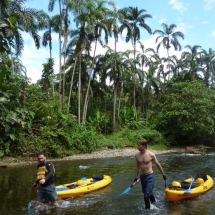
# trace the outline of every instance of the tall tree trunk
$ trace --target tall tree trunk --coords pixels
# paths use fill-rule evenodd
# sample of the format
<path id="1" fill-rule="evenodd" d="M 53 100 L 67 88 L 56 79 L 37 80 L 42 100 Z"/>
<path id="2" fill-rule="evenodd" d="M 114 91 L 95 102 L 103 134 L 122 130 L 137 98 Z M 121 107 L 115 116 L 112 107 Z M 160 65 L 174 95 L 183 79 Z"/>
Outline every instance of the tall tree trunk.
<path id="1" fill-rule="evenodd" d="M 87 89 L 87 91 L 85 97 L 84 106 L 83 111 L 82 124 L 85 124 L 86 120 L 87 113 L 88 103 L 88 99 L 90 86 L 92 73 L 93 72 L 94 62 L 95 56 L 97 45 L 97 40 L 96 38 L 95 45 L 94 53 L 93 57 L 92 64 L 90 71 L 88 84 Z"/>
<path id="2" fill-rule="evenodd" d="M 61 50 L 61 41 L 62 25 L 62 17 L 61 4 L 61 0 L 59 0 L 59 4 L 60 16 L 60 23 L 59 38 L 59 98 L 60 102 L 62 102 L 61 87 L 61 83 L 62 79 L 61 74 L 61 53 L 62 55 Z"/>
<path id="3" fill-rule="evenodd" d="M 66 7 L 65 11 L 66 11 L 64 19 L 64 36 L 63 51 L 64 61 L 63 66 L 64 64 L 63 69 L 63 80 L 62 95 L 62 106 L 64 106 L 65 90 L 65 78 L 66 64 L 65 66 L 66 62 L 66 54 L 67 56 L 66 49 L 68 37 L 68 32 L 69 34 L 68 29 L 68 8 Z"/>
<path id="4" fill-rule="evenodd" d="M 117 85 L 115 81 L 114 82 L 114 96 L 113 111 L 113 131 L 115 129 L 116 119 L 116 107 L 117 93 Z"/>
<path id="5" fill-rule="evenodd" d="M 68 102 L 67 111 L 69 114 L 70 104 L 72 92 L 73 83 L 75 68 L 76 68 L 77 56 L 76 56 L 74 65 L 71 77 L 70 87 L 69 91 Z"/>
<path id="6" fill-rule="evenodd" d="M 54 86 L 54 78 L 52 78 L 52 89 L 53 97 L 55 97 L 54 94 L 55 93 Z"/>
<path id="7" fill-rule="evenodd" d="M 50 58 L 52 58 L 52 41 L 51 28 L 49 28 L 49 34 L 50 38 L 49 42 L 49 46 Z"/>
<path id="8" fill-rule="evenodd" d="M 80 53 L 79 51 L 75 58 L 75 61 L 72 74 L 71 79 L 69 92 L 68 103 L 67 111 L 69 114 L 70 104 L 72 92 L 73 82 L 75 70 L 77 61 L 79 58 L 79 57 L 85 48 L 85 46 L 83 46 L 81 50 L 80 49 Z M 81 81 L 81 77 L 79 77 L 80 79 Z"/>
<path id="9" fill-rule="evenodd" d="M 118 113 L 117 116 L 119 120 L 120 115 L 121 101 L 121 97 L 123 89 L 123 85 L 121 84 L 119 91 L 119 96 L 118 109 Z"/>
<path id="10" fill-rule="evenodd" d="M 167 51 L 168 63 L 168 67 L 170 63 L 169 53 L 169 49 L 167 47 Z M 170 67 L 168 70 L 168 81 L 170 78 Z"/>
<path id="11" fill-rule="evenodd" d="M 136 94 L 136 88 L 135 90 L 136 86 L 135 88 L 136 77 L 135 79 L 136 71 L 136 62 L 135 64 L 135 72 L 134 70 L 135 74 L 133 75 L 134 79 L 134 84 L 133 95 L 134 99 L 133 97 L 134 101 L 133 100 L 134 103 L 133 105 L 135 109 L 136 107 L 136 98 L 135 100 Z M 134 49 L 134 60 L 136 60 L 136 39 L 134 36 L 134 41 L 133 45 Z"/>
<path id="12" fill-rule="evenodd" d="M 12 73 L 14 76 L 15 73 L 14 68 L 14 64 L 12 52 L 11 45 L 10 48 L 10 53 L 11 57 L 12 69 Z"/>
<path id="13" fill-rule="evenodd" d="M 114 79 L 114 85 L 113 100 L 114 100 L 113 107 L 113 130 L 115 129 L 116 119 L 116 111 L 117 95 L 117 86 L 115 82 L 116 82 Z M 116 57 L 116 53 L 117 45 L 116 47 L 117 41 L 115 36 L 114 45 L 114 52 Z M 114 74 L 116 74 L 116 60 L 114 60 L 114 69 L 113 67 L 114 71 Z M 118 115 L 119 113 L 119 108 L 118 110 Z"/>
<path id="14" fill-rule="evenodd" d="M 133 107 L 136 108 L 136 93 L 135 82 L 136 84 L 135 73 L 133 76 L 133 81 L 134 85 L 133 90 Z"/>
<path id="15" fill-rule="evenodd" d="M 81 123 L 81 119 L 80 121 L 81 116 L 80 118 L 81 108 L 81 54 L 79 57 L 79 75 L 78 90 L 78 123 L 80 126 Z"/>

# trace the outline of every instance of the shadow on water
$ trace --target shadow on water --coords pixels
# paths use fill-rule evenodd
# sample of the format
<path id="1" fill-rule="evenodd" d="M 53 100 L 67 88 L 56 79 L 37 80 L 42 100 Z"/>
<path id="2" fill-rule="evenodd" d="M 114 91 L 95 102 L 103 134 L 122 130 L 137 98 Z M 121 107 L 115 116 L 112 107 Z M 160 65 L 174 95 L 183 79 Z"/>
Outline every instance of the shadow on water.
<path id="1" fill-rule="evenodd" d="M 210 215 L 214 214 L 214 210 L 213 203 L 215 199 L 215 191 L 213 189 L 206 193 L 193 199 L 177 202 L 168 202 L 164 194 L 165 184 L 161 175 L 154 165 L 154 170 L 156 177 L 156 181 L 154 189 L 154 193 L 156 200 L 155 205 L 152 205 L 150 211 L 145 211 L 142 192 L 140 183 L 136 184 L 126 195 L 119 196 L 124 190 L 132 184 L 134 176 L 135 166 L 135 161 L 133 157 L 118 158 L 112 158 L 88 160 L 64 161 L 54 163 L 57 174 L 57 180 L 56 184 L 62 184 L 78 180 L 83 177 L 91 177 L 95 174 L 106 174 L 112 177 L 112 183 L 106 187 L 95 192 L 85 195 L 64 200 L 59 200 L 60 208 L 59 210 L 48 205 L 42 205 L 35 208 L 34 203 L 35 205 L 36 190 L 32 188 L 36 173 L 36 166 L 32 165 L 23 167 L 13 167 L 4 169 L 0 169 L 0 214 L 3 215 L 33 215 L 37 214 L 42 215 L 48 214 L 71 215 L 117 215 L 124 214 L 133 215 L 131 214 L 140 215 L 144 214 L 155 215 L 194 215 L 192 214 Z M 188 155 L 170 154 L 157 156 L 165 171 L 168 179 L 167 184 L 170 184 L 173 180 L 182 181 L 186 178 L 193 176 L 197 173 L 205 173 L 214 178 L 215 172 L 214 160 L 215 154 L 212 153 L 205 156 L 199 155 Z"/>

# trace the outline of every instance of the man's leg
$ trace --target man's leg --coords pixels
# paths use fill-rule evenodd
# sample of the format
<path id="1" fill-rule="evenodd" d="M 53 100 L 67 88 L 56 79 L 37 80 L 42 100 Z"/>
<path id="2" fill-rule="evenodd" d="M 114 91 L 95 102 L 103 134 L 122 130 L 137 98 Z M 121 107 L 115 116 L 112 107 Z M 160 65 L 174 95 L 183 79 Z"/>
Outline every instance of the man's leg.
<path id="1" fill-rule="evenodd" d="M 57 201 L 54 201 L 50 203 L 53 204 L 51 205 L 58 207 L 59 207 L 59 205 Z"/>
<path id="2" fill-rule="evenodd" d="M 57 195 L 54 184 L 51 185 L 46 188 L 47 193 L 46 194 L 49 201 L 54 206 L 59 207 L 59 205 L 57 201 L 58 198 Z"/>
<path id="3" fill-rule="evenodd" d="M 44 200 L 44 189 L 41 187 L 39 187 L 36 199 L 35 205 L 37 206 L 41 204 L 42 204 L 42 203 Z"/>
<path id="4" fill-rule="evenodd" d="M 150 210 L 150 202 L 149 197 L 144 197 L 145 207 L 145 209 Z"/>
<path id="5" fill-rule="evenodd" d="M 35 204 L 37 206 L 41 204 L 43 204 L 39 201 L 36 201 Z"/>
<path id="6" fill-rule="evenodd" d="M 155 198 L 152 194 L 150 197 L 149 195 L 149 198 L 151 202 L 151 203 L 155 203 Z"/>
<path id="7" fill-rule="evenodd" d="M 145 207 L 146 209 L 150 209 L 150 200 L 152 204 L 153 203 L 155 202 L 155 199 L 152 192 L 154 184 L 154 175 L 153 173 L 148 175 L 145 178 L 145 186 L 144 195 Z"/>

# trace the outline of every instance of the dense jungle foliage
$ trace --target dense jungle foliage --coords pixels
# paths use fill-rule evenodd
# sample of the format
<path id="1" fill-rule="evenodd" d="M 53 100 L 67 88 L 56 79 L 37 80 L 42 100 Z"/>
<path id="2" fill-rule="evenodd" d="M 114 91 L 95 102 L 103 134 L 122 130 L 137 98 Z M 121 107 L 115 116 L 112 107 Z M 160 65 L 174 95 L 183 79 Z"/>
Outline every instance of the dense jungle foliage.
<path id="1" fill-rule="evenodd" d="M 50 156 L 60 157 L 82 152 L 91 152 L 103 147 L 115 148 L 136 145 L 136 139 L 144 137 L 148 140 L 149 144 L 163 144 L 169 146 L 198 145 L 196 144 L 215 145 L 215 97 L 214 80 L 215 52 L 210 48 L 208 52 L 197 45 L 192 47 L 187 45 L 181 53 L 181 57 L 169 56 L 169 51 L 172 47 L 177 51 L 181 51 L 180 39 L 184 39 L 184 33 L 175 31 L 177 25 L 162 24 L 163 30 L 152 30 L 145 21 L 153 16 L 146 14 L 146 10 L 135 7 L 128 7 L 118 10 L 113 1 L 95 0 L 59 0 L 59 6 L 55 0 L 49 0 L 49 12 L 53 11 L 54 6 L 59 7 L 59 13 L 52 17 L 43 11 L 25 7 L 26 0 L 0 0 L 0 10 L 0 156 L 6 155 L 15 156 L 30 156 L 41 150 L 47 151 Z M 32 37 L 38 50 L 42 45 L 49 48 L 51 56 L 44 56 L 42 78 L 35 84 L 30 83 L 25 66 L 19 59 L 24 47 L 22 32 L 28 32 Z M 150 34 L 159 34 L 155 42 L 158 42 L 157 50 L 145 49 L 140 39 L 140 27 Z M 59 60 L 60 64 L 59 71 L 54 71 L 54 60 L 52 56 L 52 36 L 55 32 L 59 35 Z M 117 45 L 118 37 L 126 31 L 126 42 L 131 42 L 135 49 L 124 52 L 117 51 Z M 94 55 L 99 42 L 107 52 L 103 55 Z M 167 57 L 162 59 L 159 55 L 159 50 L 162 45 L 167 50 Z M 115 40 L 115 49 L 108 48 L 108 40 L 112 36 Z M 40 31 L 44 32 L 42 38 L 38 35 Z"/>

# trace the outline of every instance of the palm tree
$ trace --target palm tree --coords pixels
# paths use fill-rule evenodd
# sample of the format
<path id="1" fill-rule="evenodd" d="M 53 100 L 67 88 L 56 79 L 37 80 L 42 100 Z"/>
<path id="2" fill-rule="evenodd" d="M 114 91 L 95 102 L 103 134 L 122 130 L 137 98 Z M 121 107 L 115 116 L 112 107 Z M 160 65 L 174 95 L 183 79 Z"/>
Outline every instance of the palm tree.
<path id="1" fill-rule="evenodd" d="M 138 7 L 126 7 L 121 10 L 121 12 L 124 16 L 124 20 L 125 19 L 120 27 L 120 32 L 122 33 L 125 29 L 127 30 L 126 41 L 127 42 L 129 42 L 131 40 L 133 48 L 133 50 L 134 60 L 136 60 L 136 44 L 140 39 L 140 27 L 145 29 L 150 35 L 152 32 L 151 28 L 146 24 L 145 20 L 148 18 L 152 18 L 153 17 L 149 14 L 145 14 L 146 10 L 142 9 L 139 10 Z M 133 69 L 133 81 L 134 83 L 137 81 L 135 80 L 136 74 L 136 66 L 134 66 Z M 135 84 L 134 85 L 133 94 L 135 95 Z M 135 96 L 133 98 L 134 100 L 134 108 L 136 104 L 135 100 Z M 136 62 L 138 62 L 137 61 L 133 61 Z"/>
<path id="2" fill-rule="evenodd" d="M 191 81 L 193 81 L 196 79 L 201 79 L 201 72 L 203 72 L 203 69 L 200 64 L 200 58 L 201 52 L 199 51 L 198 53 L 198 50 L 202 47 L 197 45 L 193 46 L 188 45 L 184 48 L 189 50 L 183 52 L 181 58 L 184 62 L 185 64 L 183 70 L 186 74 L 187 79 Z"/>
<path id="3" fill-rule="evenodd" d="M 53 76 L 54 71 L 53 66 L 54 66 L 54 62 L 52 58 L 50 58 L 49 57 L 48 62 L 43 64 L 42 77 L 42 92 L 47 92 L 48 88 L 50 84 L 50 80 L 49 79 L 52 74 Z"/>
<path id="4" fill-rule="evenodd" d="M 151 67 L 150 67 L 147 72 L 145 72 L 144 82 L 145 82 L 144 86 L 143 87 L 143 111 L 144 109 L 146 119 L 148 119 L 148 110 L 154 106 L 155 100 L 155 95 L 158 95 L 160 91 L 160 85 L 161 83 L 159 78 L 157 77 L 156 76 L 156 71 L 157 67 L 155 66 Z"/>
<path id="5" fill-rule="evenodd" d="M 44 16 L 44 28 L 47 29 L 43 34 L 42 39 L 42 44 L 45 48 L 48 44 L 49 48 L 50 58 L 52 58 L 52 31 L 56 24 L 56 20 L 55 17 L 51 17 L 47 14 L 41 14 L 41 16 Z"/>
<path id="6" fill-rule="evenodd" d="M 14 42 L 14 47 L 16 55 L 20 55 L 24 47 L 24 43 L 23 38 L 20 31 L 24 31 L 28 33 L 32 36 L 35 43 L 36 48 L 39 49 L 40 47 L 40 36 L 36 33 L 39 29 L 40 24 L 42 21 L 40 18 L 38 11 L 35 9 L 30 8 L 26 8 L 22 5 L 28 0 L 1 0 L 0 3 L 0 18 L 3 22 L 7 22 L 7 24 L 12 24 L 14 25 L 7 28 L 7 33 L 10 27 L 10 29 L 14 28 L 12 32 L 11 30 L 9 34 L 7 34 L 7 39 Z M 1 34 L 0 37 L 0 41 L 4 40 L 3 39 Z M 16 19 L 15 22 L 9 19 Z M 16 26 L 16 28 L 13 27 Z M 14 17 L 16 18 L 11 18 Z"/>
<path id="7" fill-rule="evenodd" d="M 71 1 L 66 2 L 69 9 L 71 10 L 75 17 L 74 22 L 75 22 L 78 29 L 70 31 L 70 35 L 73 39 L 68 43 L 67 49 L 73 50 L 72 53 L 75 54 L 75 61 L 74 59 L 75 64 L 73 66 L 73 71 L 71 77 L 70 87 L 69 92 L 69 101 L 68 105 L 70 106 L 71 97 L 72 93 L 72 89 L 74 73 L 76 69 L 76 64 L 77 64 L 79 68 L 78 95 L 78 122 L 80 125 L 81 121 L 80 117 L 81 107 L 81 76 L 82 78 L 81 71 L 81 61 L 82 53 L 85 49 L 89 54 L 90 47 L 89 43 L 90 44 L 93 39 L 89 33 L 92 28 L 93 18 L 89 12 L 94 5 L 93 0 L 75 0 Z M 70 56 L 72 57 L 68 56 L 67 62 L 71 61 L 74 56 L 74 55 Z M 71 54 L 71 51 L 70 53 L 67 54 Z M 69 111 L 68 108 L 67 111 Z"/>
<path id="8" fill-rule="evenodd" d="M 144 67 L 149 67 L 147 66 L 151 67 L 150 66 L 153 62 L 153 60 L 156 60 L 156 54 L 154 49 L 150 48 L 145 49 L 145 48 L 141 41 L 138 41 L 138 44 L 139 42 L 141 52 L 139 51 L 137 56 L 137 60 L 140 64 L 140 67 L 143 72 Z"/>
<path id="9" fill-rule="evenodd" d="M 10 17 L 5 20 L 5 21 L 0 19 L 0 55 L 1 53 L 0 57 L 3 53 L 8 53 L 8 55 L 11 51 L 11 45 L 12 43 L 14 47 L 14 43 L 12 38 L 11 37 L 16 29 L 17 31 L 16 20 L 17 20 L 15 16 L 10 16 Z"/>
<path id="10" fill-rule="evenodd" d="M 175 55 L 174 55 L 172 56 L 171 56 L 169 60 L 170 64 L 168 65 L 171 72 L 173 74 L 172 79 L 175 82 L 179 82 L 185 80 L 186 72 L 184 71 L 185 65 L 185 63 L 181 58 L 177 59 L 179 58 Z"/>
<path id="11" fill-rule="evenodd" d="M 154 73 L 153 72 L 153 76 L 155 72 L 154 72 L 157 68 L 157 66 L 155 62 L 157 62 L 157 55 L 154 49 L 151 48 L 145 49 L 144 45 L 140 42 L 142 41 L 138 41 L 141 51 L 139 51 L 137 56 L 137 60 L 139 63 L 139 67 L 137 75 L 138 75 L 139 82 L 141 91 L 144 96 L 144 91 L 145 85 L 149 85 L 149 81 L 147 77 L 151 77 L 150 74 L 152 74 L 152 70 Z M 143 96 L 141 102 L 142 103 L 141 108 L 142 106 L 142 111 L 146 111 L 147 113 L 147 108 L 144 108 L 145 99 Z"/>
<path id="12" fill-rule="evenodd" d="M 134 51 L 134 60 L 136 56 L 136 44 L 140 39 L 140 27 L 145 29 L 149 34 L 152 34 L 152 31 L 150 27 L 146 24 L 145 20 L 148 18 L 152 18 L 153 17 L 149 14 L 145 14 L 146 10 L 142 9 L 139 10 L 138 7 L 126 7 L 119 11 L 124 15 L 125 19 L 122 24 L 120 28 L 120 32 L 122 33 L 125 28 L 127 30 L 126 41 L 127 42 L 132 41 L 132 43 Z"/>
<path id="13" fill-rule="evenodd" d="M 63 69 L 62 73 L 63 77 L 62 76 L 63 81 L 62 92 L 62 106 L 64 105 L 65 89 L 65 76 L 66 70 L 68 66 L 66 65 L 67 49 L 67 45 L 69 33 L 70 32 L 69 27 L 70 21 L 68 13 L 68 9 L 69 10 L 67 5 L 64 5 L 64 8 L 62 10 L 62 22 L 63 38 L 64 38 L 62 50 L 63 58 Z"/>
<path id="14" fill-rule="evenodd" d="M 61 63 L 62 49 L 61 43 L 62 29 L 62 7 L 63 3 L 62 1 L 64 0 L 58 0 L 58 1 L 59 7 L 59 18 L 60 18 L 58 23 L 57 23 L 59 26 L 59 32 L 58 30 L 59 36 L 59 100 L 62 101 L 61 92 L 61 83 L 62 79 L 61 79 L 62 77 L 61 72 L 62 74 L 61 65 L 62 67 Z M 48 9 L 51 13 L 53 11 L 55 3 L 57 0 L 50 0 L 49 2 Z"/>
<path id="15" fill-rule="evenodd" d="M 127 56 L 131 53 L 131 51 L 123 52 L 116 52 L 108 47 L 107 46 L 108 49 L 104 56 L 102 68 L 103 72 L 104 70 L 107 78 L 108 76 L 110 80 L 110 82 L 113 82 L 113 117 L 112 121 L 113 123 L 113 129 L 115 128 L 116 118 L 116 111 L 117 99 L 117 95 L 119 95 L 118 115 L 119 118 L 120 104 L 120 100 L 122 88 L 123 78 L 123 72 L 131 67 L 130 63 L 131 62 L 127 60 Z"/>
<path id="16" fill-rule="evenodd" d="M 200 53 L 200 61 L 204 71 L 204 78 L 205 82 L 208 87 L 210 86 L 214 87 L 215 72 L 215 51 L 210 48 L 209 47 L 208 53 L 206 50 L 202 49 Z"/>
<path id="17" fill-rule="evenodd" d="M 92 6 L 90 9 L 90 13 L 93 18 L 94 22 L 92 24 L 91 22 L 92 28 L 91 29 L 92 37 L 96 38 L 95 39 L 95 44 L 93 57 L 89 76 L 88 83 L 87 91 L 85 96 L 84 107 L 83 112 L 82 123 L 85 124 L 87 113 L 88 98 L 90 86 L 91 78 L 93 72 L 95 55 L 96 51 L 98 39 L 102 45 L 102 41 L 100 39 L 102 35 L 102 32 L 104 32 L 104 37 L 106 45 L 108 42 L 108 38 L 110 30 L 108 29 L 109 23 L 113 20 L 108 18 L 111 14 L 111 11 L 107 8 L 104 6 L 108 3 L 108 4 L 112 4 L 112 2 L 107 2 L 106 0 L 96 0 L 96 3 L 93 8 Z"/>
<path id="18" fill-rule="evenodd" d="M 68 48 L 72 49 L 73 48 L 74 48 L 75 58 L 75 64 L 73 68 L 72 79 L 73 79 L 74 72 L 76 68 L 76 61 L 79 68 L 79 72 L 78 91 L 78 121 L 80 125 L 81 123 L 80 115 L 81 111 L 81 76 L 82 78 L 81 69 L 81 64 L 82 60 L 81 59 L 83 51 L 85 51 L 89 54 L 91 46 L 91 43 L 94 38 L 93 39 L 92 34 L 89 34 L 89 29 L 87 25 L 87 19 L 88 21 L 92 19 L 94 19 L 88 14 L 80 14 L 80 15 L 76 17 L 75 21 L 77 25 L 80 25 L 80 27 L 76 30 L 71 31 L 71 32 L 70 36 L 73 38 L 68 45 Z M 70 89 L 70 96 L 71 94 L 73 80 L 71 80 Z M 69 61 L 71 60 L 69 56 L 68 62 Z"/>
<path id="19" fill-rule="evenodd" d="M 68 57 L 66 63 L 66 64 L 71 65 L 71 69 L 68 70 L 68 74 L 71 70 L 71 77 L 69 90 L 68 103 L 67 111 L 68 113 L 71 105 L 71 100 L 73 84 L 73 81 L 76 68 L 76 65 L 78 61 L 80 62 L 81 55 L 83 51 L 84 49 L 85 51 L 87 39 L 85 37 L 81 37 L 82 35 L 79 28 L 76 30 L 71 30 L 70 33 L 70 37 L 72 38 L 67 46 L 67 51 Z M 78 111 L 79 109 L 78 119 L 79 125 L 80 123 L 80 90 L 82 89 L 79 89 L 78 104 Z M 81 78 L 80 81 L 79 86 L 81 83 Z"/>
<path id="20" fill-rule="evenodd" d="M 111 13 L 112 19 L 112 21 L 108 23 L 111 25 L 107 28 L 110 29 L 110 36 L 111 38 L 113 34 L 114 40 L 114 49 L 116 53 L 117 49 L 117 44 L 120 32 L 120 23 L 123 23 L 124 21 L 124 16 L 121 10 L 116 11 L 115 5 L 113 5 L 112 14 Z"/>
<path id="21" fill-rule="evenodd" d="M 181 51 L 181 46 L 178 40 L 178 38 L 180 38 L 184 39 L 184 34 L 182 32 L 178 31 L 179 32 L 174 32 L 174 30 L 177 26 L 175 24 L 171 24 L 169 27 L 167 24 L 163 23 L 162 26 L 164 30 L 165 31 L 160 30 L 156 30 L 152 33 L 154 34 L 158 34 L 161 35 L 157 37 L 155 41 L 157 44 L 158 40 L 159 42 L 157 46 L 157 52 L 158 52 L 161 45 L 163 45 L 164 48 L 167 49 L 167 53 L 168 63 L 169 65 L 169 51 L 171 47 L 171 44 L 174 48 L 176 52 L 177 50 Z"/>

